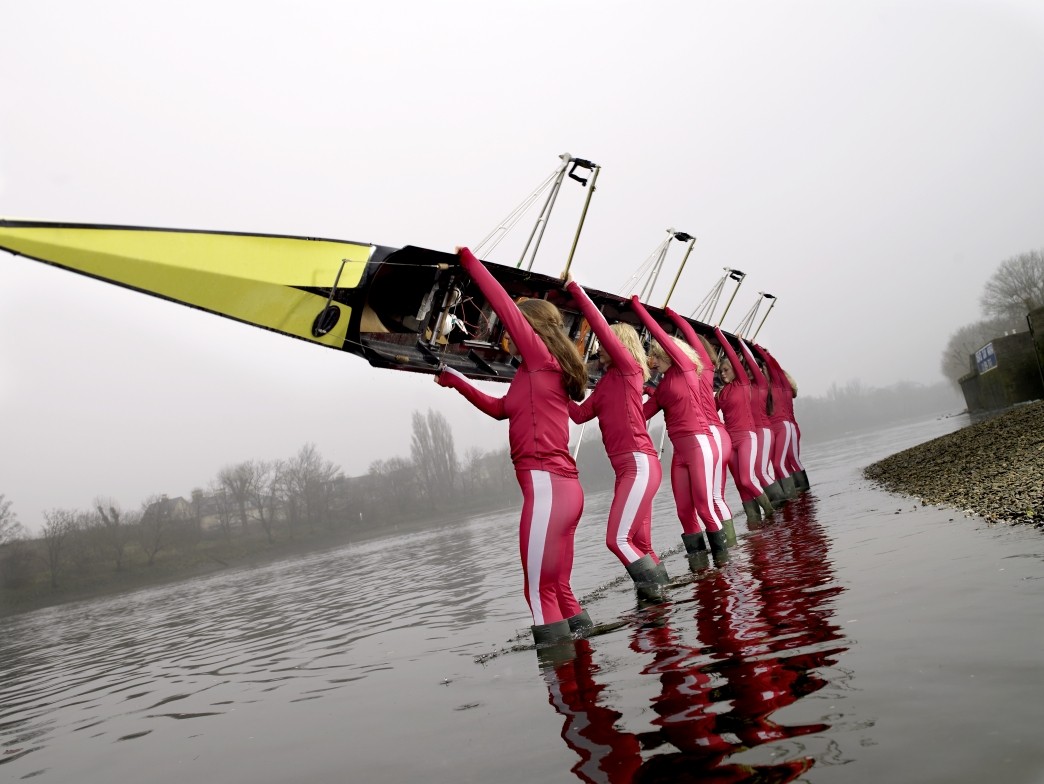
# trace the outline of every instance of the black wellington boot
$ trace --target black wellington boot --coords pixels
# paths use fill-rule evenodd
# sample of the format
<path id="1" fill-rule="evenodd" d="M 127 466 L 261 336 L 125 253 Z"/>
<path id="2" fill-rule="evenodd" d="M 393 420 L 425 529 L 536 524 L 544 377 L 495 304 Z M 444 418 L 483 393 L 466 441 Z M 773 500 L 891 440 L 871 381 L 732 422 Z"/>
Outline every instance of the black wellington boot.
<path id="1" fill-rule="evenodd" d="M 539 648 L 543 646 L 551 645 L 573 639 L 569 621 L 565 619 L 551 623 L 530 626 L 536 646 Z"/>
<path id="2" fill-rule="evenodd" d="M 794 472 L 793 477 L 795 481 L 795 485 L 798 492 L 807 492 L 810 488 L 810 484 L 807 477 L 806 471 L 804 469 Z"/>
<path id="3" fill-rule="evenodd" d="M 758 503 L 754 500 L 742 502 L 743 508 L 746 515 L 746 521 L 748 526 L 757 524 L 761 519 L 760 509 Z"/>
<path id="4" fill-rule="evenodd" d="M 725 563 L 729 560 L 728 547 L 725 530 L 723 529 L 718 531 L 707 531 L 707 537 L 714 563 L 719 566 Z"/>

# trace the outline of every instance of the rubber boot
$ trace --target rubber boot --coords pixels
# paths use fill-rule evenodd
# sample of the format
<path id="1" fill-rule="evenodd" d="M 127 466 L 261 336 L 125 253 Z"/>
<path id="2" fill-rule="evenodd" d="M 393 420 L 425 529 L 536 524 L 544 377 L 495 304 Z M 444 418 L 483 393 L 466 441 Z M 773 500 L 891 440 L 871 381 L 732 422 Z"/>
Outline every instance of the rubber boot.
<path id="1" fill-rule="evenodd" d="M 775 511 L 774 507 L 767 494 L 763 493 L 754 500 L 754 503 L 756 503 L 764 513 L 766 520 Z"/>
<path id="2" fill-rule="evenodd" d="M 688 554 L 692 554 L 706 552 L 708 548 L 702 532 L 694 533 L 682 533 L 681 538 Z"/>
<path id="3" fill-rule="evenodd" d="M 798 492 L 807 492 L 810 488 L 810 484 L 807 477 L 806 471 L 803 469 L 794 472 L 793 477 L 795 481 L 795 485 Z"/>
<path id="4" fill-rule="evenodd" d="M 797 495 L 797 491 L 793 475 L 790 475 L 780 480 L 780 485 L 783 490 L 785 495 L 788 500 L 795 498 Z"/>
<path id="5" fill-rule="evenodd" d="M 734 547 L 737 543 L 737 539 L 733 520 L 731 518 L 722 522 L 723 530 L 726 535 L 726 542 L 729 548 Z"/>
<path id="6" fill-rule="evenodd" d="M 748 526 L 757 524 L 761 519 L 760 508 L 756 500 L 742 501 L 743 508 L 746 515 L 746 521 Z"/>
<path id="7" fill-rule="evenodd" d="M 566 641 L 572 640 L 571 623 L 564 619 L 552 623 L 537 625 L 533 625 L 531 629 L 535 643 L 538 648 L 559 643 Z"/>
<path id="8" fill-rule="evenodd" d="M 570 633 L 575 634 L 585 635 L 595 626 L 587 610 L 583 609 L 579 614 L 572 616 L 566 620 Z"/>
<path id="9" fill-rule="evenodd" d="M 765 492 L 774 508 L 778 509 L 786 503 L 788 499 L 778 479 L 764 488 Z"/>
<path id="10" fill-rule="evenodd" d="M 665 586 L 670 583 L 670 578 L 665 565 L 662 561 L 655 565 L 654 574 L 654 578 L 658 584 Z"/>
<path id="11" fill-rule="evenodd" d="M 634 582 L 635 591 L 639 600 L 643 602 L 655 602 L 662 601 L 663 597 L 662 584 L 657 580 L 656 569 L 656 564 L 650 555 L 646 554 L 639 559 L 626 566 L 626 570 Z"/>

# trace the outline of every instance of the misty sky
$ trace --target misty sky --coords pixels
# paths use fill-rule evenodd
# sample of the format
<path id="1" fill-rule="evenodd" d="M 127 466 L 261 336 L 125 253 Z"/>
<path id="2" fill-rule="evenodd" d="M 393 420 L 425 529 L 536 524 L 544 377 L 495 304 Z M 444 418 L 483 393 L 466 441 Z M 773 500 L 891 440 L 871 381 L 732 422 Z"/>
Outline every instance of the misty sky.
<path id="1" fill-rule="evenodd" d="M 763 290 L 779 299 L 760 336 L 810 396 L 855 379 L 869 386 L 940 382 L 939 356 L 951 332 L 981 317 L 978 301 L 984 283 L 1003 259 L 1044 245 L 1044 3 L 1024 2 L 599 2 L 170 2 L 5 2 L 0 60 L 0 214 L 6 217 L 307 235 L 448 250 L 480 240 L 555 168 L 563 151 L 603 165 L 572 269 L 580 283 L 617 293 L 673 227 L 699 237 L 671 305 L 688 315 L 730 266 L 749 273 L 723 326 L 731 330 Z M 35 530 L 45 508 L 85 508 L 100 494 L 134 508 L 148 494 L 186 495 L 228 464 L 251 458 L 287 458 L 309 441 L 350 474 L 365 473 L 372 460 L 409 454 L 410 412 L 435 406 L 454 424 L 458 448 L 503 446 L 508 432 L 426 377 L 370 368 L 364 361 L 0 253 L 0 486 L 24 524 Z M 557 275 L 569 250 L 585 191 L 567 182 L 534 269 Z M 675 242 L 653 303 L 660 305 L 684 247 Z M 521 235 L 487 258 L 513 265 Z"/>

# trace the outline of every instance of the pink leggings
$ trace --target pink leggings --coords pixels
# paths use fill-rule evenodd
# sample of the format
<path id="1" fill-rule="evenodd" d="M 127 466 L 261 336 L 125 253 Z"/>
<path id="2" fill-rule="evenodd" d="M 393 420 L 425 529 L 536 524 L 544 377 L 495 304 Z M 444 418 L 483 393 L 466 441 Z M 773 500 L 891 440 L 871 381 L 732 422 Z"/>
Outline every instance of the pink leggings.
<path id="1" fill-rule="evenodd" d="M 704 530 L 717 531 L 722 529 L 721 520 L 718 516 L 713 504 L 714 480 L 713 471 L 717 448 L 715 443 L 708 434 L 682 436 L 677 440 L 672 439 L 673 453 L 671 468 L 671 483 L 680 522 L 685 533 L 698 533 Z"/>
<path id="2" fill-rule="evenodd" d="M 734 434 L 732 442 L 733 450 L 729 462 L 729 466 L 742 501 L 746 502 L 755 499 L 765 491 L 756 474 L 755 465 L 757 454 L 757 440 L 754 431 L 742 431 Z"/>
<path id="3" fill-rule="evenodd" d="M 785 462 L 787 454 L 790 449 L 790 440 L 792 433 L 787 427 L 787 422 L 773 422 L 772 427 L 772 440 L 771 459 L 773 471 L 778 480 L 790 475 L 791 471 L 786 469 Z"/>
<path id="4" fill-rule="evenodd" d="M 723 426 L 711 424 L 709 427 L 712 439 L 716 442 L 717 450 L 713 472 L 713 503 L 719 520 L 728 520 L 732 518 L 732 513 L 724 498 L 726 478 L 726 465 L 730 464 L 733 448 L 731 436 Z"/>
<path id="5" fill-rule="evenodd" d="M 652 502 L 661 482 L 662 470 L 658 457 L 639 452 L 610 455 L 610 460 L 616 475 L 614 495 L 610 510 L 606 535 L 606 545 L 626 567 L 649 553 L 657 564 L 659 560 L 653 551 L 651 543 Z"/>
<path id="6" fill-rule="evenodd" d="M 795 422 L 787 421 L 783 423 L 790 435 L 789 442 L 789 447 L 783 459 L 784 467 L 789 475 L 804 468 L 800 458 L 800 429 Z"/>
<path id="7" fill-rule="evenodd" d="M 754 464 L 755 475 L 760 485 L 764 488 L 773 483 L 777 478 L 772 470 L 771 455 L 773 440 L 771 428 L 766 427 L 757 428 L 754 432 L 756 440 L 756 454 Z"/>
<path id="8" fill-rule="evenodd" d="M 530 607 L 535 625 L 549 624 L 578 614 L 582 610 L 569 585 L 574 551 L 574 536 L 583 508 L 584 500 L 583 491 L 577 478 L 562 476 L 539 470 L 520 470 L 515 473 L 524 497 L 519 531 L 520 549 L 524 580 L 524 595 Z"/>

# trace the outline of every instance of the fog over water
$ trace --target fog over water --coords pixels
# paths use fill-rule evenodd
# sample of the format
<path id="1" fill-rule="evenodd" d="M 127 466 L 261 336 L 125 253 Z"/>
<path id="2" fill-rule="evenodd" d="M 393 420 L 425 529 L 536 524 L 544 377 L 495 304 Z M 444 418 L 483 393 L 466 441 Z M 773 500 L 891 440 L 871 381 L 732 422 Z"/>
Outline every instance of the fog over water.
<path id="1" fill-rule="evenodd" d="M 660 3 L 644 8 L 622 3 L 304 3 L 187 2 L 167 7 L 104 0 L 87 6 L 70 2 L 8 4 L 0 68 L 10 75 L 0 116 L 0 216 L 52 220 L 293 234 L 442 249 L 479 242 L 552 171 L 565 151 L 603 166 L 572 269 L 583 284 L 619 293 L 672 227 L 699 237 L 671 305 L 692 312 L 729 266 L 749 275 L 723 325 L 730 330 L 763 291 L 779 298 L 759 337 L 812 396 L 856 378 L 869 386 L 939 381 L 939 355 L 953 330 L 978 318 L 980 289 L 1000 261 L 1043 244 L 1044 6 L 1032 0 L 965 2 Z M 289 456 L 308 441 L 350 474 L 364 473 L 372 461 L 408 452 L 410 411 L 435 406 L 452 420 L 459 448 L 502 446 L 507 435 L 424 377 L 371 369 L 365 362 L 1 254 L 0 279 L 0 488 L 28 528 L 37 529 L 45 508 L 84 508 L 99 494 L 135 507 L 149 493 L 187 494 L 231 462 Z M 569 181 L 558 200 L 536 270 L 559 274 L 587 192 Z M 527 231 L 517 231 L 488 258 L 513 264 Z M 661 302 L 683 249 L 676 242 L 652 302 Z"/>

